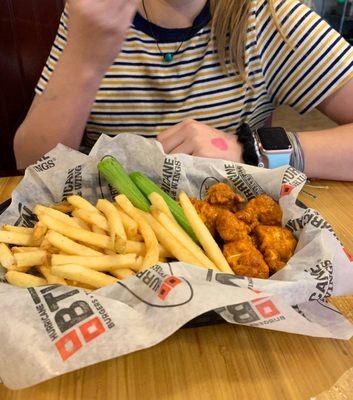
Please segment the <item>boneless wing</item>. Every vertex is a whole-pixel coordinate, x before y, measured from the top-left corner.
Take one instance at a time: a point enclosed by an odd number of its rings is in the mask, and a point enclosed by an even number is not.
[[[283,268],[294,253],[297,243],[297,241],[292,232],[285,228],[274,226],[258,225],[254,230],[254,236],[259,248],[263,255],[265,260],[269,266],[271,273],[274,273]]]
[[[190,198],[191,201],[201,219],[204,223],[212,235],[213,236],[217,235],[216,234],[216,222],[218,214],[221,209],[218,207],[210,205],[207,201],[201,200],[195,199],[197,198]]]
[[[247,204],[244,208],[236,213],[237,218],[244,222],[249,226],[251,230],[255,228],[258,224],[268,225],[281,226],[282,211],[278,203],[274,201],[271,197],[265,194],[262,194],[251,200]]]
[[[219,234],[222,239],[226,242],[234,241],[239,240],[247,236],[250,231],[249,226],[237,218],[235,214],[228,210],[224,209],[219,211],[216,221],[216,227]]]
[[[225,244],[223,248],[223,253],[235,274],[245,276],[265,279],[269,277],[269,268],[265,261],[263,256],[259,250],[254,245],[250,237],[246,235],[243,239]]]
[[[221,208],[225,208],[231,211],[237,211],[240,203],[244,202],[245,199],[239,194],[233,191],[227,184],[223,183],[219,183],[210,187],[207,192],[206,200],[209,204],[221,207]]]

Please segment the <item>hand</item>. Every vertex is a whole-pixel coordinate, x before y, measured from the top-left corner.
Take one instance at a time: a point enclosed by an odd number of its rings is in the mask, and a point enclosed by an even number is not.
[[[159,135],[157,140],[159,140],[167,154],[171,154],[182,153],[200,157],[217,158],[238,162],[242,162],[242,149],[235,135],[228,134],[191,119],[188,119],[168,129]]]
[[[68,38],[67,49],[76,62],[97,68],[100,72],[105,73],[120,51],[127,31],[136,12],[138,4],[138,0],[70,0],[68,7],[69,14],[68,29]]]

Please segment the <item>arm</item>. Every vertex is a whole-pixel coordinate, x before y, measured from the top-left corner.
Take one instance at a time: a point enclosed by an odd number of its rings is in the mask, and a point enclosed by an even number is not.
[[[69,33],[67,43],[44,93],[35,97],[28,115],[17,131],[14,142],[14,147],[18,168],[23,168],[34,162],[52,148],[61,143],[76,149],[79,147],[87,120],[102,78],[118,53],[137,6],[137,0],[108,0],[101,2],[94,0],[74,0],[70,5]]]
[[[340,126],[322,131],[304,132],[299,133],[300,140],[303,148],[305,159],[305,173],[310,177],[326,179],[353,181],[353,79],[352,79],[337,91],[322,102],[318,107],[320,111],[340,125]]]
[[[270,101],[272,101],[274,106],[285,104],[302,113],[309,110],[318,104],[320,97],[326,99],[317,107],[329,117],[339,123],[341,127],[318,132],[304,132],[299,134],[304,152],[306,165],[305,172],[310,177],[345,180],[353,180],[352,169],[352,152],[353,148],[351,128],[348,124],[353,122],[352,94],[352,83],[348,82],[353,76],[353,48],[321,18],[312,10],[297,0],[287,0],[283,3],[279,0],[274,0],[275,12],[280,23],[281,35],[271,14],[271,10],[267,2],[258,2],[258,18],[256,18],[257,44],[257,53],[260,57],[264,79]],[[289,41],[290,46],[286,43],[285,38]],[[273,38],[269,40],[272,32]]]
[[[17,131],[14,142],[14,148],[18,168],[24,168],[33,163],[60,142],[77,150],[83,135],[86,122],[102,77],[101,73],[88,66],[81,67],[69,53],[65,50],[44,93],[36,96],[26,118]]]

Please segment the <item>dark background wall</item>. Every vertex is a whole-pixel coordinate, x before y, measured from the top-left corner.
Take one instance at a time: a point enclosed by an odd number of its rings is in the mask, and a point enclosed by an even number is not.
[[[0,0],[0,7],[0,175],[4,176],[15,170],[15,162],[12,149],[12,144],[14,133],[24,118],[33,99],[35,86],[50,50],[58,26],[58,22],[64,5],[64,0]]]

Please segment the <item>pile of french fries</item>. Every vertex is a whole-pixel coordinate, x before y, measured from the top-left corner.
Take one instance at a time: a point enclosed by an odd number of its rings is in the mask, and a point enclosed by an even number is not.
[[[163,198],[157,193],[153,193],[148,197],[152,205],[149,213],[136,209],[125,195],[118,195],[113,203],[105,199],[99,199],[95,206],[80,196],[75,195],[68,197],[66,201],[49,207],[41,205],[35,206],[34,211],[38,218],[36,225],[32,228],[4,225],[0,231],[0,264],[7,270],[6,277],[8,283],[22,287],[32,287],[50,284],[77,286],[90,291],[116,282],[167,260],[178,260],[190,264],[229,273],[233,272],[212,236],[198,215],[186,193],[180,193],[179,201],[189,222],[201,245],[196,244],[177,223]]]

